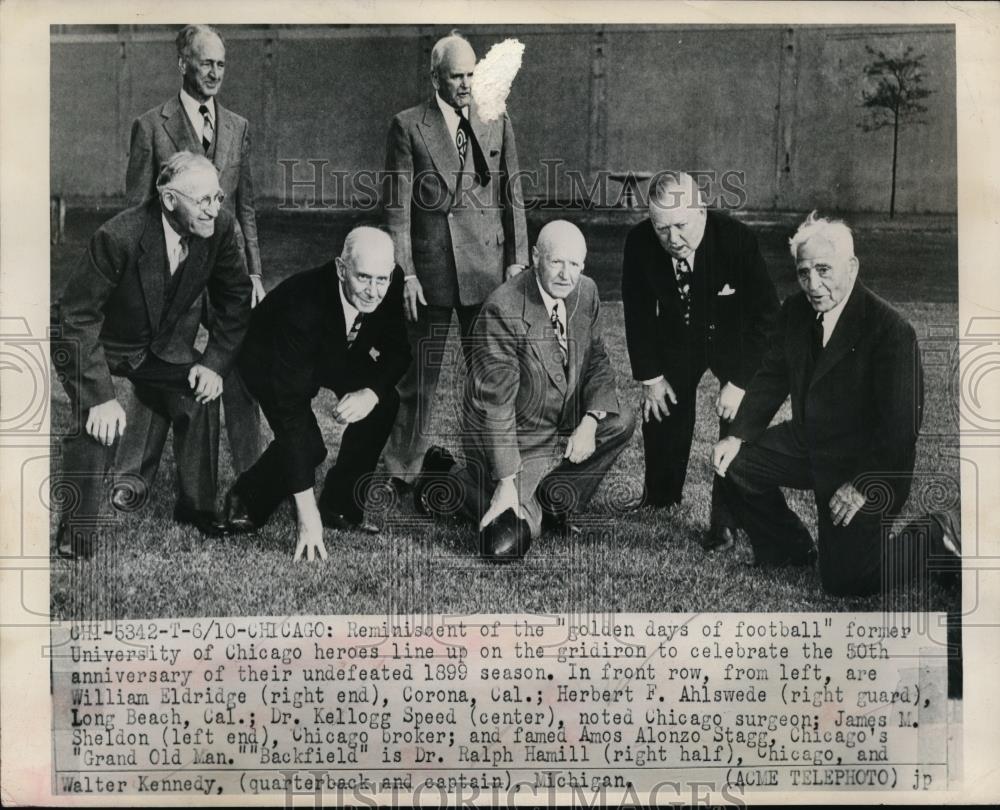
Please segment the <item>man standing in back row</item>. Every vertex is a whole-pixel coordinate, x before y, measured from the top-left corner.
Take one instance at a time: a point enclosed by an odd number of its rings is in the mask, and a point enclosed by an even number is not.
[[[528,257],[527,234],[518,173],[518,163],[512,126],[506,114],[492,123],[481,120],[472,102],[471,83],[477,55],[465,39],[455,33],[438,41],[432,50],[430,74],[434,92],[430,100],[399,113],[392,121],[387,142],[387,182],[384,202],[389,229],[394,241],[396,261],[405,273],[404,306],[415,361],[399,385],[400,410],[383,459],[398,491],[408,490],[419,471],[427,447],[432,409],[453,310],[457,314],[466,362],[472,325],[484,299],[506,279],[522,270]]]
[[[183,80],[179,93],[141,115],[132,124],[126,180],[127,204],[136,205],[155,193],[155,182],[162,161],[181,149],[205,155],[217,169],[224,198],[223,208],[235,219],[236,237],[252,286],[252,307],[264,297],[250,162],[250,142],[248,121],[215,101],[225,76],[225,45],[219,33],[207,25],[187,25],[176,35],[177,64]],[[255,462],[261,451],[260,417],[257,403],[249,393],[236,367],[226,377],[221,398],[235,473],[240,474]],[[119,473],[140,474],[148,487],[152,484],[170,424],[133,397],[128,414],[130,429],[118,452]],[[214,312],[206,304],[204,322],[210,330]]]
[[[634,227],[626,239],[622,276],[622,294],[627,342],[634,378],[642,382],[641,404],[645,458],[645,504],[662,508],[681,503],[696,415],[696,391],[706,370],[711,370],[721,385],[715,408],[723,437],[739,408],[746,387],[761,361],[770,324],[778,308],[777,296],[752,230],[721,212],[710,211],[690,174],[663,172],[650,186],[649,218]],[[734,523],[719,492],[719,479],[713,478],[710,527],[701,544],[708,550],[732,544]]]

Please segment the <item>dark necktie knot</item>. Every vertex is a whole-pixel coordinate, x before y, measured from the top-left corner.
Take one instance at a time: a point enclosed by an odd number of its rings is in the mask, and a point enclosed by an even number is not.
[[[349,348],[354,342],[361,328],[364,317],[363,313],[358,312],[355,318],[350,330],[347,335],[347,344]]]

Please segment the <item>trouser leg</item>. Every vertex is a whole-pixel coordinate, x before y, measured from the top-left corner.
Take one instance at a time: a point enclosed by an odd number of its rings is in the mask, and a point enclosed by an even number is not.
[[[728,528],[732,529],[736,527],[736,522],[729,508],[728,503],[722,492],[722,479],[717,475],[712,473],[710,528]],[[724,438],[729,435],[731,423],[720,419],[719,424],[719,439]],[[704,463],[709,465],[709,460],[705,458]]]
[[[261,455],[263,443],[261,429],[260,409],[256,400],[246,385],[238,368],[234,368],[225,378],[222,399],[222,406],[225,416],[226,432],[230,448],[234,472],[237,476],[249,468]]]
[[[673,404],[668,401],[669,414],[658,421],[654,418],[643,422],[642,429],[645,463],[645,500],[648,505],[660,507],[681,503],[695,423],[697,385],[703,372],[699,371],[697,375],[691,374],[692,379],[667,380],[674,389],[678,402]]]
[[[313,487],[315,482],[315,468],[324,460],[327,451],[317,422],[309,403],[305,403],[293,413],[272,411],[266,401],[261,401],[262,406],[275,437],[257,461],[237,479],[233,489],[247,506],[251,518],[257,525],[263,525],[287,496]]]
[[[558,520],[564,520],[571,514],[585,507],[634,432],[636,418],[632,409],[616,414],[610,414],[597,425],[595,451],[590,457],[576,464],[564,459],[542,479],[537,488],[536,494],[540,509]]]
[[[779,487],[812,489],[813,483],[808,457],[792,438],[787,422],[767,429],[757,442],[745,443],[729,467],[721,487],[736,524],[746,531],[759,563],[779,563],[788,559],[799,557],[813,546],[809,534],[803,523],[788,506]]]
[[[133,391],[126,407],[126,429],[118,445],[115,460],[116,477],[120,485],[136,491],[136,503],[144,501],[147,494],[152,491],[170,428],[170,421],[167,415],[155,409],[158,400],[152,402],[149,390],[133,384]],[[144,492],[138,492],[140,480]]]
[[[319,508],[343,515],[348,521],[359,523],[363,518],[369,483],[394,423],[399,405],[399,397],[393,389],[379,400],[379,402],[366,418],[347,426],[343,433],[337,460],[327,473],[319,502]]]
[[[385,450],[385,466],[390,475],[412,483],[419,471],[423,457],[430,444],[430,430],[433,405],[445,354],[447,336],[450,328],[452,311],[450,307],[429,306],[421,308],[416,323],[406,323],[414,360],[397,387],[400,402],[397,417]]]

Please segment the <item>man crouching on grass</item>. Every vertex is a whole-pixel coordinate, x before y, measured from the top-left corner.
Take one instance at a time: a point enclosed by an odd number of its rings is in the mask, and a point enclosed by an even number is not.
[[[403,273],[395,267],[393,244],[388,234],[371,227],[357,227],[348,234],[341,255],[325,265],[291,276],[274,289],[255,310],[238,360],[240,371],[272,428],[275,437],[257,463],[240,476],[226,497],[226,519],[229,532],[250,532],[262,526],[285,497],[293,495],[297,512],[298,536],[295,559],[327,558],[322,527],[375,534],[378,529],[363,522],[367,478],[374,469],[393,425],[399,402],[395,386],[409,366],[411,355],[403,318]],[[318,503],[313,491],[315,468],[325,459],[327,450],[311,404],[321,387],[331,389],[340,398],[332,414],[337,423],[345,426],[337,461],[328,473]]]

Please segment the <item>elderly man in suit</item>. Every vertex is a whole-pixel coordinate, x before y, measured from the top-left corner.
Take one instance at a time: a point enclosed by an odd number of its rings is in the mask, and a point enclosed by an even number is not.
[[[457,316],[467,363],[468,336],[483,300],[506,279],[520,271],[527,260],[527,237],[513,128],[507,115],[488,123],[480,119],[469,90],[477,58],[468,41],[454,34],[438,41],[431,52],[431,81],[435,92],[430,100],[400,113],[392,120],[387,142],[387,179],[384,207],[396,248],[396,259],[405,276],[404,303],[415,363],[399,386],[400,412],[385,454],[385,465],[399,491],[406,491],[414,480],[427,447],[433,404],[453,311]]]
[[[225,208],[235,219],[237,241],[244,258],[252,287],[252,306],[263,298],[262,268],[259,253],[250,160],[249,126],[245,119],[220,105],[216,99],[225,75],[225,48],[221,35],[208,25],[187,25],[176,36],[177,57],[182,83],[179,93],[136,118],[132,125],[126,181],[126,196],[130,205],[136,205],[155,192],[155,180],[162,161],[180,149],[206,155],[218,169]],[[234,469],[238,474],[249,467],[261,453],[260,411],[235,368],[227,377],[221,399]],[[132,429],[119,448],[118,465],[121,472],[139,474],[151,487],[170,424],[133,398],[128,415]],[[204,321],[210,328],[212,312],[206,307]]]
[[[450,453],[438,446],[428,449],[417,494],[424,490],[424,479],[447,474],[459,486],[461,510],[483,529],[509,510],[526,521],[531,537],[536,539],[545,527],[564,531],[573,512],[588,501],[635,430],[635,413],[620,406],[613,371],[601,335],[596,284],[583,274],[587,243],[577,227],[566,221],[552,221],[542,228],[532,252],[533,268],[500,286],[486,301],[473,329],[474,344],[463,404],[463,433],[467,458],[465,467],[456,467]],[[514,550],[499,539],[489,553],[502,557]]]
[[[898,533],[891,531],[892,520],[904,506],[911,488],[916,442],[923,411],[922,369],[914,329],[901,315],[857,280],[859,267],[850,230],[844,223],[817,217],[812,213],[790,241],[801,291],[785,300],[760,369],[751,380],[729,434],[714,447],[713,462],[736,520],[747,531],[758,565],[812,565],[817,557],[808,531],[786,503],[779,486],[814,490],[818,512],[818,561],[822,587],[833,595],[869,594],[896,585],[925,570],[929,555],[939,556],[943,569],[960,554],[960,536],[953,517],[939,512],[917,520]],[[790,394],[792,419],[770,427],[772,417]]]
[[[760,363],[770,323],[779,307],[776,293],[752,230],[720,212],[709,211],[691,175],[663,171],[650,185],[649,218],[632,228],[626,239],[622,275],[622,294],[628,350],[635,379],[642,382],[641,404],[645,458],[645,504],[658,508],[681,503],[695,423],[697,388],[706,370],[710,370],[721,385],[715,408],[722,437],[738,409],[747,384]],[[708,550],[731,546],[733,522],[718,491],[718,479],[713,479],[710,527],[701,544]]]
[[[218,397],[249,320],[251,288],[244,269],[231,216],[221,208],[222,196],[215,167],[204,157],[180,151],[165,162],[157,181],[158,197],[124,211],[101,226],[65,286],[58,309],[58,322],[64,351],[55,360],[80,423],[64,443],[63,479],[80,491],[76,510],[61,519],[57,544],[61,554],[87,556],[93,551],[94,529],[101,510],[104,490],[100,479],[116,441],[131,430],[112,383],[114,375],[130,379],[141,402],[173,426],[179,490],[174,519],[193,524],[207,533],[220,533],[215,513],[217,461]],[[206,348],[200,353],[194,347],[201,315],[201,298],[206,292],[216,313]]]
[[[277,286],[253,313],[238,363],[252,392],[256,395],[275,436],[259,460],[239,477],[226,499],[227,524],[232,531],[250,531],[262,526],[285,497],[294,496],[298,522],[298,542],[294,558],[326,557],[322,527],[375,533],[379,530],[363,523],[367,484],[388,437],[399,405],[396,384],[409,366],[411,356],[403,316],[403,272],[395,267],[391,237],[376,228],[357,227],[348,234],[341,255],[325,265],[293,275]],[[318,504],[313,491],[315,469],[328,453],[311,403],[322,387],[334,391],[339,399],[332,416],[344,429],[336,462],[328,472]]]

